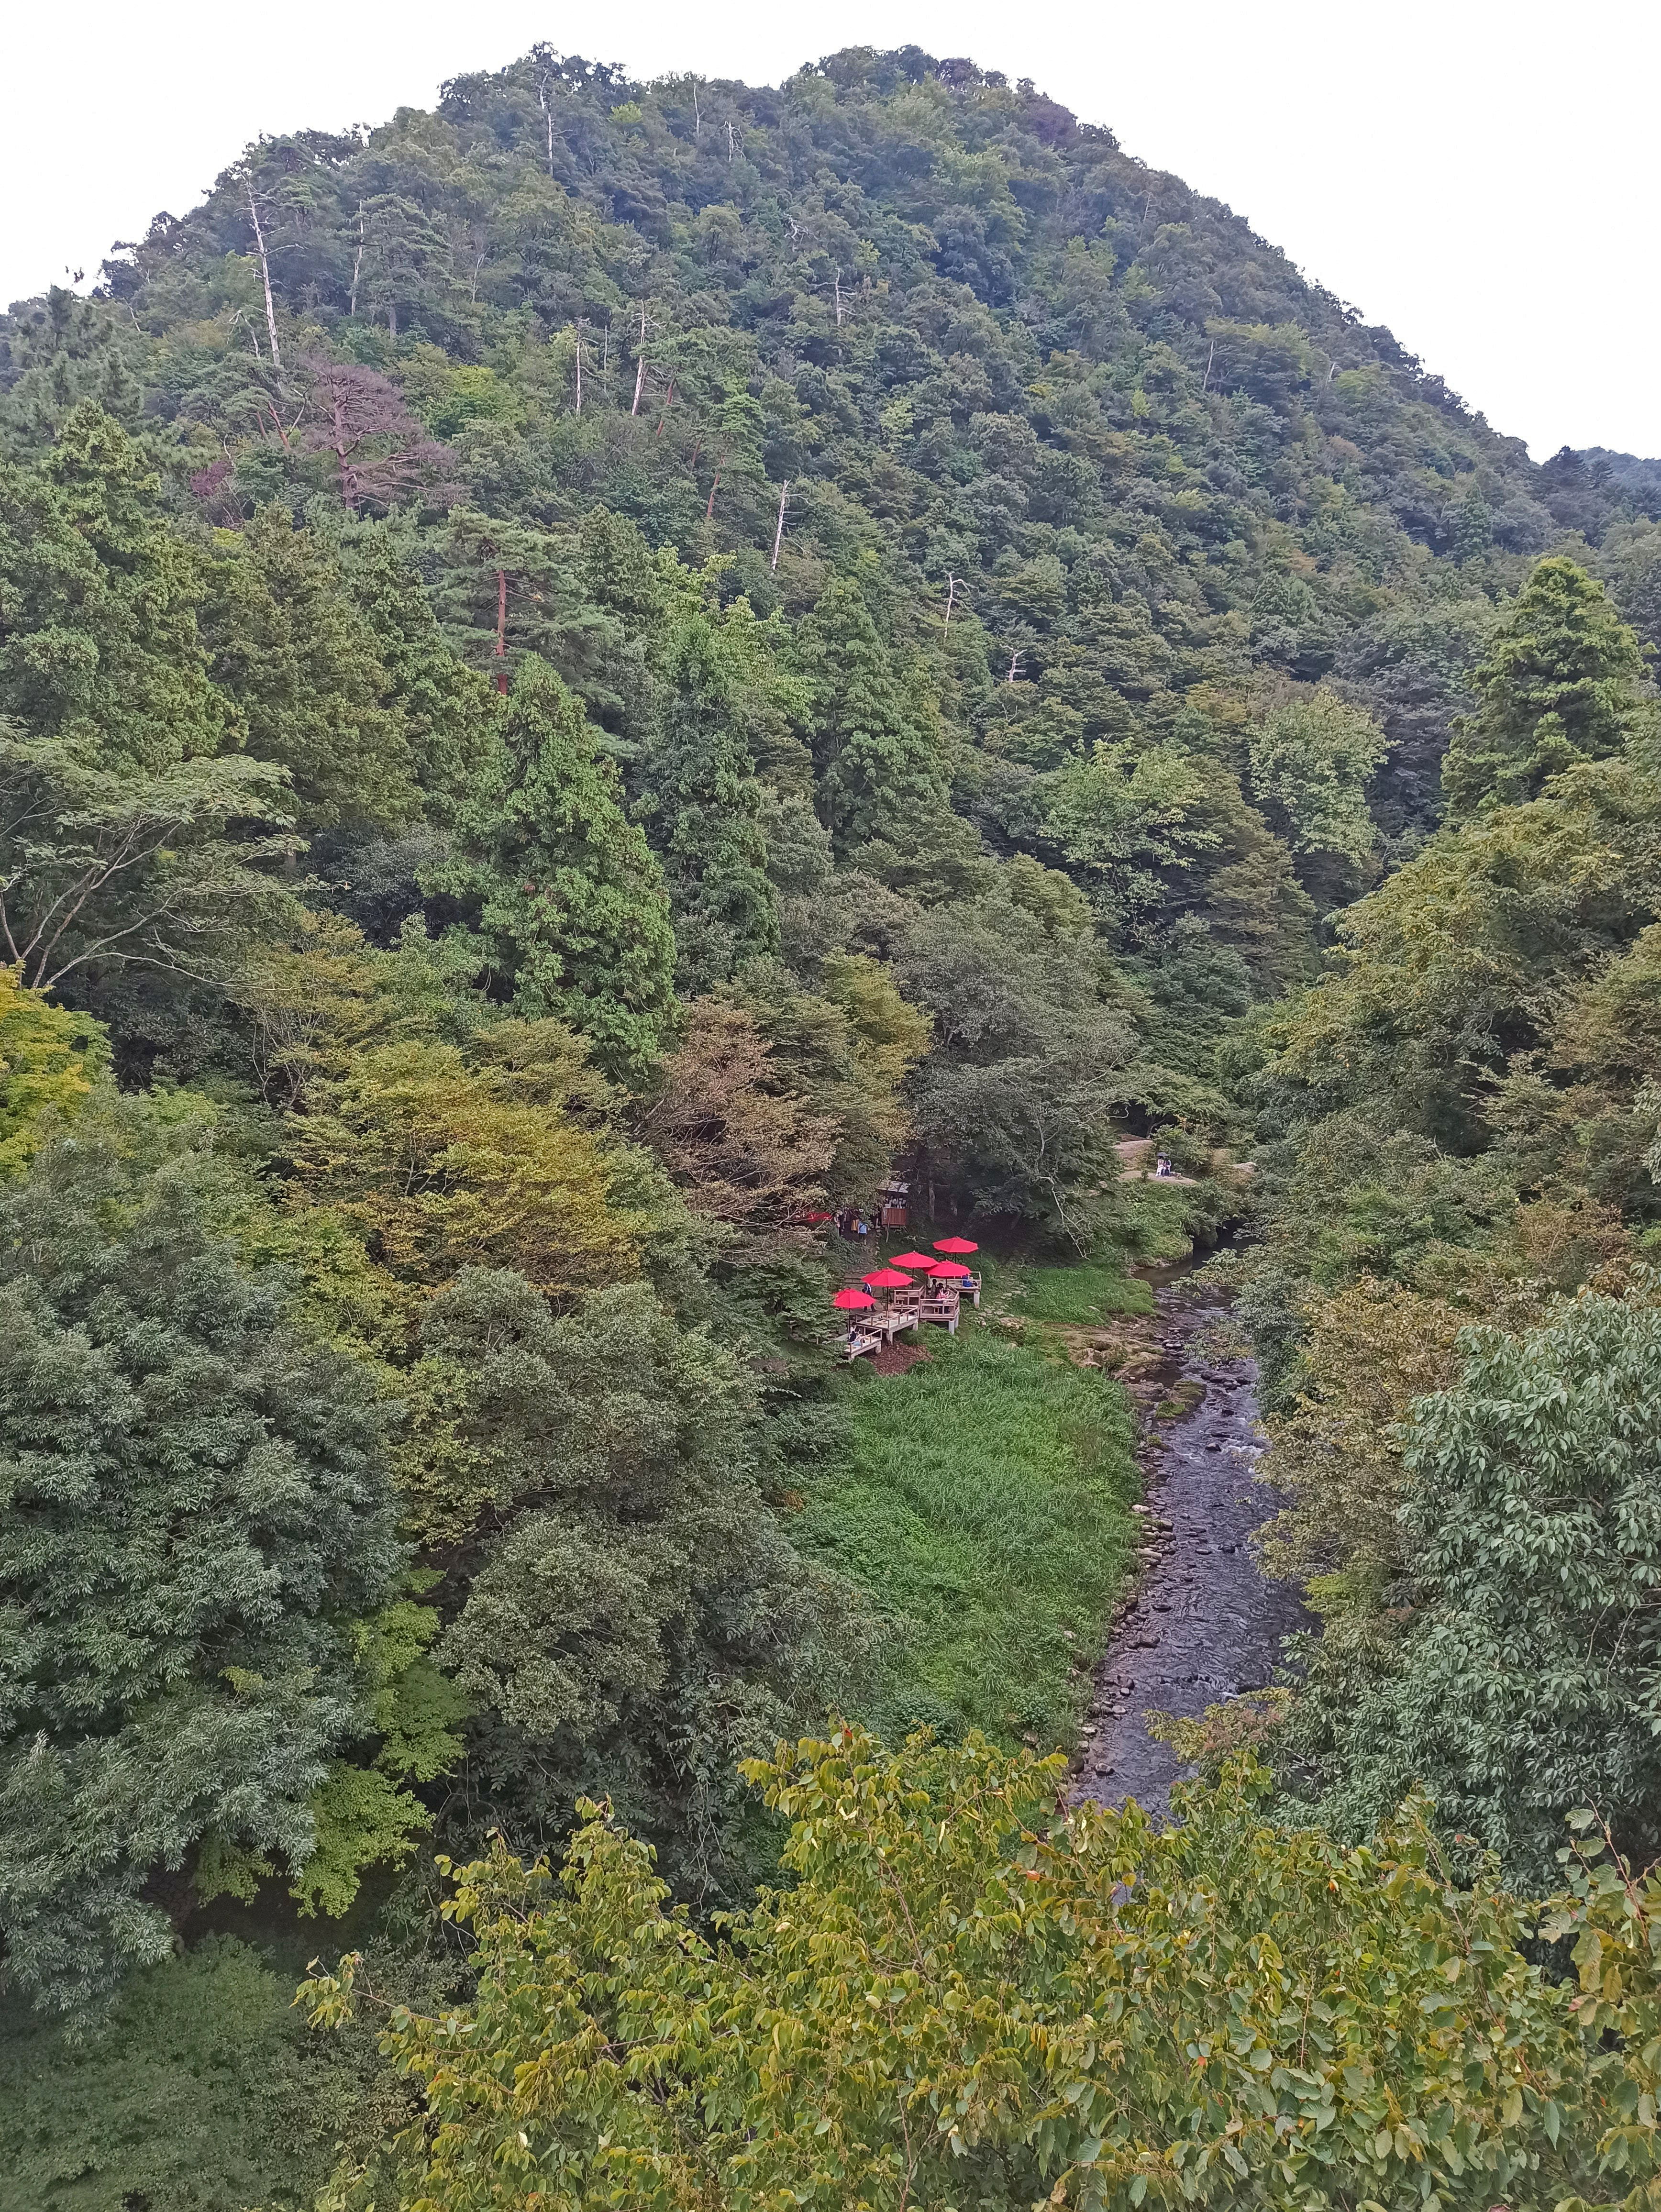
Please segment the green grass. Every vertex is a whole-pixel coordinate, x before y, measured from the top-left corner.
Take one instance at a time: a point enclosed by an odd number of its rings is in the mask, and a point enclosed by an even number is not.
[[[1143,1315],[1155,1310],[1150,1286],[1104,1263],[1087,1262],[1070,1266],[1045,1267],[1027,1276],[1010,1301],[1013,1310],[1036,1322],[1088,1326],[1116,1315]]]
[[[1044,1746],[1070,1745],[1134,1542],[1128,1507],[1138,1487],[1131,1420],[1118,1386],[982,1329],[968,1320],[958,1339],[930,1338],[931,1359],[902,1376],[849,1378],[850,1440],[838,1463],[815,1484],[792,1534],[806,1550],[843,1570],[866,1592],[890,1629],[856,1710],[890,1738],[928,1721],[951,1736],[972,1725],[1007,1741],[1029,1734]]]

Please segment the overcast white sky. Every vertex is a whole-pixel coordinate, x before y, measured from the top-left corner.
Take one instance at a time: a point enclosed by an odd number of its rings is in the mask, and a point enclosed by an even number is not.
[[[1661,10],[1650,0],[1396,0],[1380,7],[1317,0],[1183,0],[1183,4],[994,6],[986,0],[731,0],[716,12],[654,0],[608,9],[508,0],[472,10],[417,0],[289,0],[273,9],[178,0],[47,5],[12,9],[0,39],[0,301],[28,296],[77,267],[91,276],[115,239],[137,236],[160,208],[181,214],[251,137],[386,118],[399,104],[429,105],[445,76],[502,64],[538,40],[648,76],[685,70],[769,83],[842,45],[911,43],[1032,79],[1087,120],[1109,125],[1127,150],[1225,200],[1317,279],[1395,333],[1500,429],[1524,436],[1540,459],[1566,442],[1661,456],[1656,119]]]

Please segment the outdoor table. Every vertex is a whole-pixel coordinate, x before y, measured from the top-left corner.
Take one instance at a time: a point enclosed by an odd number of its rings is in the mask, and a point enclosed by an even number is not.
[[[913,1307],[890,1307],[878,1310],[862,1318],[861,1327],[881,1332],[891,1338],[903,1329],[916,1327],[919,1309]]]

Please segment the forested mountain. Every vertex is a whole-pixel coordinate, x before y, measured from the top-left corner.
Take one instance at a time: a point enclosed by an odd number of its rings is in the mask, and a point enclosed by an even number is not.
[[[1661,460],[1620,453],[1599,447],[1573,452],[1573,458],[1594,474],[1599,474],[1652,504],[1661,493]]]
[[[0,2056],[0,2208],[298,2205],[338,2166],[329,2203],[705,2204],[943,2202],[960,2156],[981,2203],[1575,2203],[1652,2185],[1655,1895],[1610,1869],[1661,1843],[1661,1388],[1656,1381],[1661,853],[1661,507],[1646,465],[1566,451],[1543,467],[1234,217],[1036,90],[958,61],[851,49],[770,89],[692,77],[648,83],[541,48],[373,131],[263,138],[191,210],[114,253],[90,300],[52,291],[0,323],[0,1925],[11,2022]],[[1174,1842],[1117,1816],[1052,1821],[1056,1701],[1013,1684],[987,1742],[913,1656],[952,1581],[879,1600],[868,1530],[831,1528],[850,1389],[819,1341],[838,1262],[822,1224],[905,1179],[916,1233],[966,1228],[994,1251],[1110,1261],[1214,1240],[1273,1388],[1277,1562],[1303,1577],[1327,1632],[1275,1698],[1220,1717],[1196,1759],[1262,1732],[1279,1778],[1237,1757]],[[1068,1381],[1054,1449],[1100,1547],[1123,1502],[1122,1402],[1099,1370]],[[396,2009],[386,2063],[369,2026],[309,2045],[283,2008],[328,1924]],[[1589,1804],[1609,1826],[1557,1911],[1591,1978],[1576,2014],[1506,1887],[1557,1887],[1563,1816]],[[901,2071],[968,1990],[1010,2033],[889,2108],[825,2087]],[[1111,1984],[1114,2021],[1151,2021],[1120,2075],[1051,2027]],[[1123,1182],[1114,1145],[1151,1133],[1193,1180],[1162,1214]],[[766,2055],[806,1958],[828,1960],[794,2090]],[[836,1705],[896,1732],[927,1717],[948,1741],[890,1756],[855,1729],[776,1754]],[[536,2112],[497,2096],[544,2017],[563,2057]],[[498,1839],[441,1929],[427,1869]],[[729,1950],[710,1914],[749,1906],[784,1837],[788,1879]],[[861,1949],[891,1909],[917,1951],[891,1989]],[[377,2148],[416,2108],[410,2076],[457,2126]],[[580,1831],[563,1890],[520,1867]],[[1096,1911],[1147,1869],[1133,1936]],[[1253,1147],[1253,1194],[1214,1163]]]

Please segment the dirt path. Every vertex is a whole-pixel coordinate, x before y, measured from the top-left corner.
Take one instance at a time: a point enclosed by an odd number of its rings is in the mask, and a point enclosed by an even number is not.
[[[1164,1811],[1180,1767],[1173,1752],[1148,1735],[1142,1717],[1150,1707],[1186,1717],[1270,1680],[1285,1634],[1311,1623],[1293,1586],[1267,1581],[1258,1571],[1247,1540],[1275,1508],[1274,1494],[1253,1479],[1260,1450],[1255,1363],[1246,1357],[1210,1361],[1192,1340],[1226,1316],[1226,1306],[1198,1304],[1167,1285],[1157,1292],[1159,1316],[1153,1340],[1164,1358],[1150,1376],[1163,1390],[1162,1404],[1192,1408],[1145,1421],[1141,1456],[1146,1477],[1144,1578],[1116,1623],[1085,1729],[1075,1793],[1113,1803],[1132,1796],[1149,1810]]]

